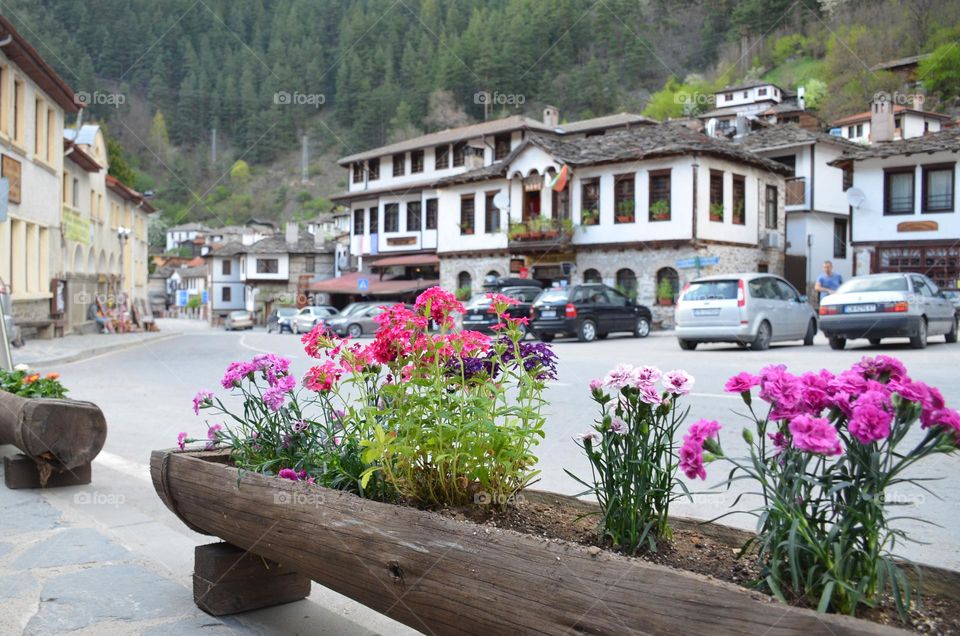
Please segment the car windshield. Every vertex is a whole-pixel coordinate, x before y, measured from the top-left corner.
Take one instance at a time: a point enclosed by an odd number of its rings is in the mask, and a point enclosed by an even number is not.
[[[297,314],[297,310],[294,308],[282,308],[277,310],[277,315],[281,317],[289,317]]]
[[[539,296],[538,301],[547,303],[552,302],[566,301],[568,297],[568,290],[549,290],[544,292]]]
[[[738,280],[712,280],[710,281],[696,281],[692,282],[687,290],[684,294],[682,299],[687,301],[708,300],[728,300],[737,298]]]
[[[481,294],[476,294],[465,304],[465,308],[469,309],[476,308],[484,308],[490,305],[491,302],[486,293]]]
[[[904,291],[908,290],[906,277],[899,275],[886,276],[855,278],[841,285],[837,290],[836,294],[863,292]]]
[[[370,303],[353,303],[344,308],[344,310],[339,314],[343,316],[350,315],[358,312],[370,307]]]
[[[236,312],[231,312],[230,317],[234,319],[244,319],[248,317],[248,316],[247,312],[243,311],[234,311]]]
[[[942,290],[945,296],[953,300],[960,299],[960,291],[956,290]]]

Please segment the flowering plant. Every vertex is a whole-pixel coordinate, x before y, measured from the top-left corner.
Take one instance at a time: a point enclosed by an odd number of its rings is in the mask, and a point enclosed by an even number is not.
[[[886,356],[864,359],[836,376],[826,370],[794,376],[783,365],[766,367],[756,376],[744,372],[728,380],[725,390],[740,394],[755,423],[755,432],[744,428],[743,436],[749,447],[749,459],[731,458],[723,452],[718,437],[719,423],[701,421],[693,425],[683,444],[690,459],[683,469],[689,478],[706,477],[702,462],[722,458],[735,466],[725,485],[742,478],[757,482],[763,505],[756,512],[759,536],[751,541],[763,568],[763,582],[780,599],[789,593],[805,599],[820,609],[853,614],[860,605],[874,606],[888,588],[902,617],[910,606],[911,586],[891,553],[898,541],[907,539],[905,532],[892,526],[891,507],[898,504],[885,498],[889,488],[905,484],[920,487],[919,479],[905,476],[906,469],[931,455],[955,452],[960,438],[960,414],[946,407],[940,391],[910,378],[900,361]],[[752,391],[759,386],[759,398],[771,406],[765,416],[755,413]]]
[[[622,364],[609,372],[605,378],[592,381],[590,387],[593,399],[600,407],[600,417],[592,429],[577,437],[591,464],[592,480],[587,482],[566,471],[569,475],[588,488],[587,492],[595,495],[600,505],[602,517],[600,524],[603,534],[617,547],[632,554],[645,545],[656,551],[656,540],[672,536],[668,521],[669,504],[676,498],[675,486],[683,484],[676,477],[678,462],[674,439],[677,431],[688,412],[678,410],[677,398],[690,392],[694,379],[683,370],[663,372],[653,367],[638,367]],[[659,380],[662,390],[655,387]]]
[[[0,369],[0,390],[8,392],[26,398],[55,398],[63,399],[68,391],[59,381],[60,373],[52,372],[43,375],[33,371],[26,364],[17,364],[12,372]]]

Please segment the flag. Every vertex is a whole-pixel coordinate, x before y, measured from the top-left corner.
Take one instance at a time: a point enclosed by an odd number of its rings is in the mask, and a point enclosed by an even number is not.
[[[567,165],[563,165],[558,173],[550,180],[549,185],[553,190],[559,192],[564,190],[569,180],[569,169]]]

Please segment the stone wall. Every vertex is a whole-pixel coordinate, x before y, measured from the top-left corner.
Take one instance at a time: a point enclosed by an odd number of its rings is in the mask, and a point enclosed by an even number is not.
[[[471,276],[473,293],[477,293],[482,290],[483,282],[488,272],[496,272],[501,276],[509,276],[510,257],[504,253],[500,255],[471,256],[441,255],[440,270],[440,285],[447,290],[456,290],[458,286],[458,278],[461,272],[466,272]]]

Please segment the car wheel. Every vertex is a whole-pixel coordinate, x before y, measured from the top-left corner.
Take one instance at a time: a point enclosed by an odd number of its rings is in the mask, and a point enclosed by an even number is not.
[[[641,338],[647,337],[650,332],[650,324],[648,319],[644,317],[639,317],[635,324],[634,333],[634,337]]]
[[[771,328],[768,322],[764,321],[760,325],[756,336],[751,344],[751,349],[753,350],[760,351],[768,349],[770,344],[772,333]]]
[[[597,338],[597,329],[596,324],[591,320],[587,319],[583,320],[578,331],[578,339],[582,342],[591,342]]]
[[[922,349],[926,347],[928,338],[927,323],[925,318],[922,318],[918,326],[918,331],[917,336],[910,338],[910,346],[915,349]]]
[[[811,320],[808,326],[808,328],[803,341],[804,346],[812,346],[814,343],[814,339],[817,331],[816,324],[816,320]]]
[[[358,338],[363,333],[362,328],[359,324],[354,323],[349,326],[347,330],[349,337],[354,338]]]
[[[542,342],[548,343],[553,342],[555,336],[552,334],[541,333],[539,334],[535,334],[538,339]]]
[[[867,341],[873,346],[877,346],[881,344],[882,339],[878,338],[871,338]]]
[[[689,351],[693,351],[697,348],[698,344],[697,342],[682,339],[678,339],[678,342],[681,349]]]
[[[945,336],[945,341],[948,343],[956,343],[958,340],[958,319],[954,318],[951,329]]]
[[[836,337],[830,337],[828,341],[831,349],[837,350],[841,350],[845,348],[846,342],[846,338]]]

